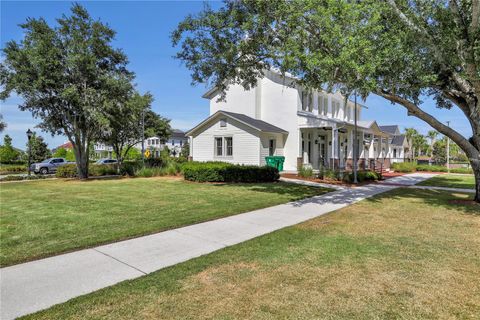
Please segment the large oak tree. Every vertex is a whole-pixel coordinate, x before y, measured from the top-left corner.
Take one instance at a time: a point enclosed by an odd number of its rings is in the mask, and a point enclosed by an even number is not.
[[[183,60],[192,72],[193,83],[207,82],[223,92],[233,83],[241,84],[247,89],[255,86],[258,77],[262,77],[265,69],[275,68],[284,73],[290,73],[299,79],[299,85],[315,88],[341,89],[348,93],[357,90],[364,98],[373,93],[406,108],[410,114],[424,121],[439,132],[451,138],[465,151],[474,170],[476,181],[476,202],[480,200],[480,0],[390,0],[384,1],[372,0],[358,1],[336,0],[300,0],[280,1],[245,0],[241,1],[226,1],[218,11],[207,7],[198,15],[186,17],[172,34],[173,45],[181,45],[176,58]],[[440,108],[459,108],[468,120],[473,133],[472,137],[466,137],[422,109],[422,97],[432,97]]]
[[[88,178],[89,148],[108,124],[108,120],[104,112],[106,106],[114,97],[119,80],[133,77],[126,68],[127,58],[121,50],[112,47],[111,43],[114,38],[115,32],[105,24],[92,18],[82,6],[74,4],[71,9],[71,15],[57,19],[57,25],[51,28],[44,19],[28,19],[21,27],[25,36],[20,42],[9,41],[3,50],[4,59],[0,66],[0,72],[2,89],[1,98],[6,99],[12,91],[24,99],[19,109],[31,111],[34,117],[41,120],[39,127],[43,130],[52,134],[64,134],[72,142],[80,178]]]

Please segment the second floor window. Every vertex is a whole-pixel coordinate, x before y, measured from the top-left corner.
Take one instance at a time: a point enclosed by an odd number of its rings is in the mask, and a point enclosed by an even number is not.
[[[302,102],[302,110],[312,112],[313,110],[313,104],[312,93],[307,91],[302,91],[301,104]]]
[[[318,113],[323,115],[326,116],[328,112],[328,97],[321,94],[319,94],[318,99]]]

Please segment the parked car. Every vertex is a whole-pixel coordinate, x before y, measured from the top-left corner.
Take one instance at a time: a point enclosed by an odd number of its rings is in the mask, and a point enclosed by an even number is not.
[[[54,173],[56,172],[58,167],[68,164],[74,164],[74,162],[67,162],[66,159],[62,158],[49,158],[39,163],[35,163],[31,165],[31,171],[32,171],[36,174],[45,174]]]
[[[100,159],[94,164],[101,165],[106,165],[117,164],[118,162],[118,161],[114,159],[104,158],[105,159]]]

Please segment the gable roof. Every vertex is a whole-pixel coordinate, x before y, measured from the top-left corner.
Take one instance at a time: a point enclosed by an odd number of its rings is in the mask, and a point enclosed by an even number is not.
[[[390,134],[397,134],[395,133],[399,132],[399,126],[397,125],[386,125],[384,126],[379,126],[381,130]]]
[[[282,129],[266,122],[261,120],[255,119],[246,115],[220,110],[215,113],[187,132],[186,131],[186,135],[190,135],[194,132],[200,128],[212,119],[220,115],[223,115],[229,118],[231,118],[248,126],[254,129],[262,132],[275,133],[279,133],[288,134],[288,131]]]
[[[405,135],[397,135],[399,136],[394,136],[393,140],[392,138],[392,143],[391,143],[392,145],[403,146],[404,142],[406,138]]]

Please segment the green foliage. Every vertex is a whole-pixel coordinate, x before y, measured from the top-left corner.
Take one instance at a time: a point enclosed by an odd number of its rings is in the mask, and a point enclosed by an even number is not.
[[[89,172],[91,176],[96,176],[117,175],[116,165],[101,165],[91,164],[89,167]],[[73,164],[69,164],[58,167],[56,173],[56,177],[61,178],[74,178],[78,177],[77,165]]]
[[[46,142],[45,144],[43,137],[35,135],[37,134],[35,133],[34,132],[29,142],[28,141],[26,145],[27,151],[27,156],[28,154],[28,148],[30,148],[31,157],[32,163],[35,162],[40,162],[50,157],[51,157],[51,152],[48,148],[48,146]]]
[[[451,174],[452,173],[465,174],[473,174],[473,172],[472,168],[454,168],[450,169]]]
[[[419,171],[436,172],[448,172],[447,167],[443,166],[435,165],[417,165],[415,169],[417,170],[415,171]]]
[[[172,131],[170,124],[170,120],[161,116],[157,114],[151,110],[148,110],[145,114],[145,135],[149,137],[153,137],[154,136],[158,137],[163,141],[167,140],[170,136]]]
[[[416,171],[417,162],[400,162],[398,163],[393,163],[391,167],[395,172],[408,173]]]
[[[223,162],[187,162],[182,167],[182,172],[186,180],[201,182],[272,182],[279,179],[279,174],[276,168],[265,166],[266,167],[250,166],[236,165]]]
[[[0,174],[4,175],[5,174],[14,173],[25,172],[28,170],[26,165],[25,164],[21,165],[15,164],[3,164],[3,162],[0,166]]]
[[[0,181],[4,182],[5,181],[14,181],[33,180],[43,179],[47,178],[47,176],[39,175],[30,175],[32,176],[24,175],[10,175],[0,178]]]
[[[0,146],[0,162],[4,163],[8,163],[13,161],[18,160],[21,155],[18,151],[13,148],[12,144],[12,140],[10,136],[9,135],[5,135],[4,140],[4,142],[2,146]]]
[[[4,115],[0,114],[0,133],[4,131],[7,126],[6,122],[3,120],[3,116]]]
[[[189,156],[190,155],[189,152],[190,151],[189,144],[187,141],[182,147],[181,149],[180,156],[182,158],[183,158],[187,159]]]
[[[64,15],[56,20],[57,24],[53,26],[48,25],[47,20],[30,18],[20,26],[23,37],[20,41],[8,41],[3,48],[3,58],[0,69],[2,80],[2,91],[0,97],[5,100],[13,91],[23,99],[19,107],[23,111],[30,111],[34,117],[40,120],[39,127],[53,135],[64,134],[77,146],[77,163],[82,177],[86,178],[88,174],[87,161],[89,154],[89,146],[86,142],[96,140],[108,124],[108,118],[105,113],[107,106],[124,92],[124,87],[129,86],[133,76],[126,68],[128,60],[123,51],[112,47],[115,33],[108,25],[92,18],[83,6],[73,3],[70,16]]]
[[[57,148],[59,149],[56,149],[52,156],[53,157],[65,158],[67,161],[71,162],[75,162],[75,157],[73,149]]]
[[[301,177],[305,178],[309,178],[313,177],[313,169],[310,167],[301,166],[298,172],[298,175]]]

